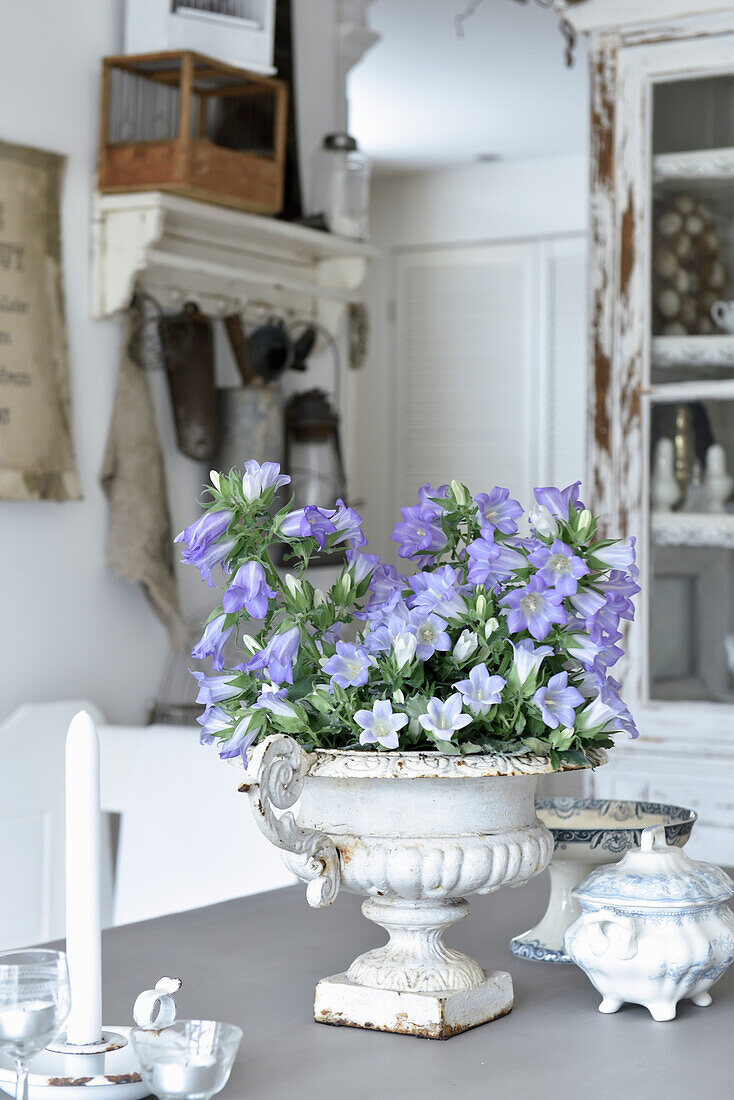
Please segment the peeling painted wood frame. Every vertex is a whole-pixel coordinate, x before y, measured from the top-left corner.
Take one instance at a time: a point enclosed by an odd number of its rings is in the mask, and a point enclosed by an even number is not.
[[[590,40],[591,96],[590,338],[589,465],[587,476],[589,502],[612,534],[636,535],[643,590],[649,592],[649,410],[654,396],[663,399],[665,386],[650,386],[651,325],[649,283],[652,200],[651,110],[653,84],[658,81],[704,77],[734,72],[734,5],[726,15],[691,17],[671,25],[592,33]],[[719,809],[734,830],[734,807],[723,789],[734,779],[734,707],[710,703],[665,703],[648,699],[649,602],[641,600],[636,624],[627,628],[621,674],[625,696],[639,723],[643,742],[629,751],[629,768],[649,766],[639,756],[640,747],[693,785],[692,767],[710,771],[713,757],[721,765]],[[704,380],[688,397],[734,398],[734,384],[719,383],[713,393]],[[593,782],[606,788],[617,763],[625,771],[625,747],[618,745],[609,775]],[[628,782],[623,797],[641,797]]]

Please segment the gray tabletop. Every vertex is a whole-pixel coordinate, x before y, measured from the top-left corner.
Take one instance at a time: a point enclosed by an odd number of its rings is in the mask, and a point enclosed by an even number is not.
[[[498,1100],[628,1100],[703,1097],[720,1100],[733,1096],[734,967],[713,989],[714,1005],[702,1009],[684,1001],[674,1022],[655,1023],[644,1008],[626,1005],[613,1017],[597,1013],[598,994],[576,967],[515,959],[507,945],[511,935],[524,930],[542,914],[548,889],[546,874],[520,889],[472,899],[472,915],[452,929],[447,939],[489,967],[511,970],[516,1004],[510,1015],[443,1042],[315,1024],[312,1017],[313,988],[318,978],[344,970],[356,955],[384,940],[384,933],[361,917],[358,897],[342,893],[329,910],[309,910],[302,888],[294,887],[108,931],[104,935],[104,1021],[109,1024],[128,1022],[134,997],[163,974],[183,977],[178,1015],[236,1022],[245,1030],[241,1050],[223,1098],[231,1100],[383,1100],[444,1100],[447,1095]]]

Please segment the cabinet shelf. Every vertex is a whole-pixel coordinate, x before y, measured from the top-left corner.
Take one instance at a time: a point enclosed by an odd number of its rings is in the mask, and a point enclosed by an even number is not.
[[[734,367],[734,334],[712,335],[658,336],[652,339],[652,365],[657,368],[703,367],[710,368],[719,368]]]
[[[686,547],[734,549],[734,514],[724,513],[714,514],[675,513],[658,512],[651,515],[651,529],[653,546],[662,547]]]
[[[653,159],[653,180],[655,184],[677,183],[694,181],[721,182],[734,181],[734,147],[688,151],[655,155]]]

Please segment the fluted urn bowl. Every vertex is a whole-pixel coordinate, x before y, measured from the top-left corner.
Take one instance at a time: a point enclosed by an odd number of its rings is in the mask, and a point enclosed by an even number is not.
[[[697,815],[693,810],[675,805],[642,801],[557,797],[536,800],[537,815],[551,831],[554,841],[554,853],[550,867],[551,891],[546,912],[536,926],[512,939],[509,946],[516,956],[542,961],[565,963],[570,961],[564,946],[565,931],[580,915],[581,909],[572,892],[591,872],[601,865],[619,862],[628,851],[639,848],[643,829],[657,825],[664,827],[666,843],[681,847],[687,842]]]
[[[548,866],[553,850],[552,834],[536,815],[534,796],[539,775],[553,770],[547,758],[535,756],[505,757],[494,754],[456,756],[433,752],[318,751],[307,754],[287,736],[275,736],[254,750],[242,789],[248,790],[255,815],[267,836],[285,851],[286,864],[307,883],[307,898],[315,907],[333,902],[339,887],[365,896],[363,915],[388,930],[388,943],[357,957],[345,971],[318,982],[314,1012],[317,1021],[444,1038],[511,1011],[513,999],[510,975],[485,969],[469,956],[444,946],[444,930],[468,913],[467,895],[490,893],[506,885],[519,886]],[[297,803],[296,815],[274,813]]]

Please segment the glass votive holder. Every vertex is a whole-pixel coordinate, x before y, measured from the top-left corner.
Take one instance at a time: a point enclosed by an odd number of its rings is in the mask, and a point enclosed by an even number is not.
[[[134,1029],[131,1034],[132,1043],[139,1061],[143,1080],[153,1094],[161,1100],[207,1100],[222,1090],[228,1081],[243,1033],[241,1029],[234,1025],[205,1020],[180,1020],[161,1030]]]

